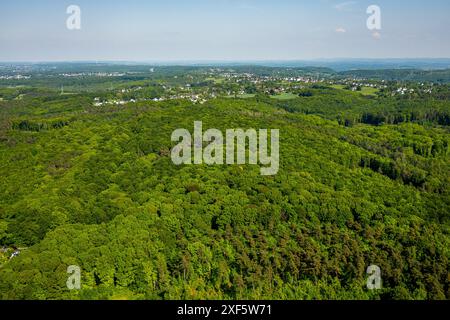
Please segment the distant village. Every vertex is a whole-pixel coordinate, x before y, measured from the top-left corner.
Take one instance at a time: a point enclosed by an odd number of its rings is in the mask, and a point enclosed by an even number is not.
[[[261,74],[224,68],[214,68],[204,69],[200,72],[193,71],[173,76],[173,81],[161,80],[155,77],[158,67],[152,67],[143,72],[135,72],[131,71],[123,72],[114,71],[110,72],[63,72],[52,74],[52,80],[59,77],[63,79],[100,78],[114,78],[120,81],[121,78],[136,76],[142,80],[142,85],[131,85],[127,87],[121,87],[112,81],[110,87],[106,89],[107,95],[94,97],[93,106],[98,107],[113,105],[118,106],[133,103],[148,101],[156,102],[179,99],[185,99],[194,103],[203,104],[209,100],[219,97],[249,97],[259,94],[274,96],[284,94],[296,95],[298,91],[314,85],[324,85],[356,92],[358,91],[369,90],[373,95],[380,91],[389,96],[402,96],[416,94],[432,94],[434,90],[433,83],[422,83],[346,78],[321,74],[320,72],[312,72],[298,75],[299,70],[287,70],[265,74]],[[0,81],[20,81],[24,83],[36,77],[42,77],[40,73],[24,73],[30,70],[24,67],[17,69],[5,71],[0,70]],[[158,93],[148,92],[148,86],[158,84]],[[71,94],[71,89],[64,90],[61,84],[61,94]],[[1,101],[6,99],[0,96]],[[120,88],[114,88],[114,84]]]
[[[158,102],[162,101],[180,99],[185,99],[195,103],[203,104],[209,100],[219,97],[249,97],[256,94],[277,95],[294,92],[312,85],[319,84],[330,86],[342,86],[344,89],[356,92],[364,88],[374,89],[374,93],[380,90],[389,90],[390,96],[410,94],[417,92],[431,94],[433,90],[433,85],[421,83],[418,89],[417,84],[409,86],[404,84],[400,84],[394,85],[383,80],[378,81],[352,78],[346,79],[327,79],[323,77],[315,76],[295,76],[257,75],[252,73],[227,70],[216,68],[204,73],[200,78],[199,82],[203,79],[208,85],[198,85],[194,80],[193,76],[189,75],[185,78],[192,80],[190,83],[178,84],[179,85],[169,84],[161,85],[162,93],[156,97],[154,96],[150,97],[140,94],[132,95],[145,90],[145,87],[141,86],[120,89],[116,90],[116,97],[107,99],[99,97],[94,98],[93,105],[99,107],[109,105],[125,105],[129,103],[148,101]],[[119,98],[124,95],[133,96],[132,98]],[[177,75],[173,78],[181,81]]]

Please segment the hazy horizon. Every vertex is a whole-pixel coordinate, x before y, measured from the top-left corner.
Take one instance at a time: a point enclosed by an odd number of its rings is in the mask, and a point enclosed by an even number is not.
[[[107,61],[166,61],[303,61],[357,57],[361,59],[416,59],[420,57],[435,59],[450,57],[449,22],[450,2],[442,0],[432,0],[424,4],[420,1],[357,0],[353,1],[338,0],[305,1],[231,0],[153,1],[131,0],[124,3],[117,1],[93,1],[82,0],[68,1],[44,0],[37,2],[19,0],[3,4],[0,13],[0,61],[7,62]],[[367,8],[375,3],[381,9],[381,30],[368,30],[366,23],[368,17]],[[69,30],[66,25],[67,19],[72,15],[66,11],[70,5],[77,5],[81,9],[80,30]]]
[[[220,60],[212,59],[184,59],[162,60],[157,59],[141,60],[114,60],[110,59],[76,60],[67,60],[63,59],[59,60],[0,60],[0,63],[135,63],[140,64],[163,63],[250,63],[254,62],[258,63],[273,62],[336,62],[359,61],[435,61],[442,61],[442,60],[450,62],[450,57],[440,57],[432,58],[434,57],[404,58],[400,57],[396,58],[381,58],[359,57],[350,58],[325,58],[303,59],[241,59],[243,60],[235,59],[224,59]]]

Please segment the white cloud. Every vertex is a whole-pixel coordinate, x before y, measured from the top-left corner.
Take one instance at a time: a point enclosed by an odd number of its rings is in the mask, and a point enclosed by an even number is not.
[[[338,33],[346,33],[346,29],[342,27],[340,27],[336,29],[335,32]]]
[[[381,39],[381,34],[378,32],[376,31],[372,33],[372,37],[377,40]]]
[[[248,10],[253,10],[257,9],[257,6],[246,3],[240,3],[238,6],[239,9]]]
[[[350,8],[351,7],[357,3],[356,1],[347,1],[335,5],[334,8],[339,11],[349,10]]]

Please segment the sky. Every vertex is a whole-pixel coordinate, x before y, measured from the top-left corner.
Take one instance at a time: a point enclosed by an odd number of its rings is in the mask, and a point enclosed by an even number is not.
[[[349,58],[450,58],[450,0],[407,1],[393,0],[172,0],[0,0],[0,61],[245,61],[268,60],[303,60]],[[77,5],[81,10],[81,30],[69,30],[65,24],[70,15],[66,11],[70,5]],[[381,11],[381,30],[368,30],[366,23],[370,15],[366,12],[369,5],[377,5]]]

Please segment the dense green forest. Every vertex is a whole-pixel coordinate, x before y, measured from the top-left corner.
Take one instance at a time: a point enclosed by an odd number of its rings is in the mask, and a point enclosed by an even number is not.
[[[392,96],[384,86],[375,96],[334,88],[326,81],[296,87],[270,78],[267,87],[253,87],[252,96],[228,98],[226,93],[250,89],[247,82],[232,82],[219,74],[205,76],[202,68],[173,69],[153,70],[152,75],[118,80],[110,90],[110,80],[94,78],[73,80],[70,93],[60,93],[58,85],[39,79],[19,88],[15,79],[0,89],[0,249],[0,299],[449,299],[450,197],[450,108],[448,85],[442,85],[429,95],[421,93]],[[224,131],[229,128],[272,128],[280,130],[280,170],[276,176],[261,176],[257,165],[177,166],[170,161],[171,133],[178,128],[193,130],[194,121],[203,120],[203,126]],[[155,97],[188,81],[192,84],[189,90],[197,90],[195,84],[216,94],[201,104],[182,97],[160,101],[134,101],[121,105],[94,105],[94,99],[124,99],[124,88],[144,87],[142,96]],[[378,264],[382,273],[382,290],[368,290],[366,268]],[[66,285],[69,265],[80,265],[82,289],[69,291]],[[294,98],[277,100],[269,96],[284,84]],[[262,69],[257,77],[271,77],[276,73]],[[307,77],[324,70],[311,69],[301,75]],[[250,67],[241,67],[236,73],[252,72]],[[83,90],[91,82],[93,90]],[[13,250],[21,253],[12,257]]]

